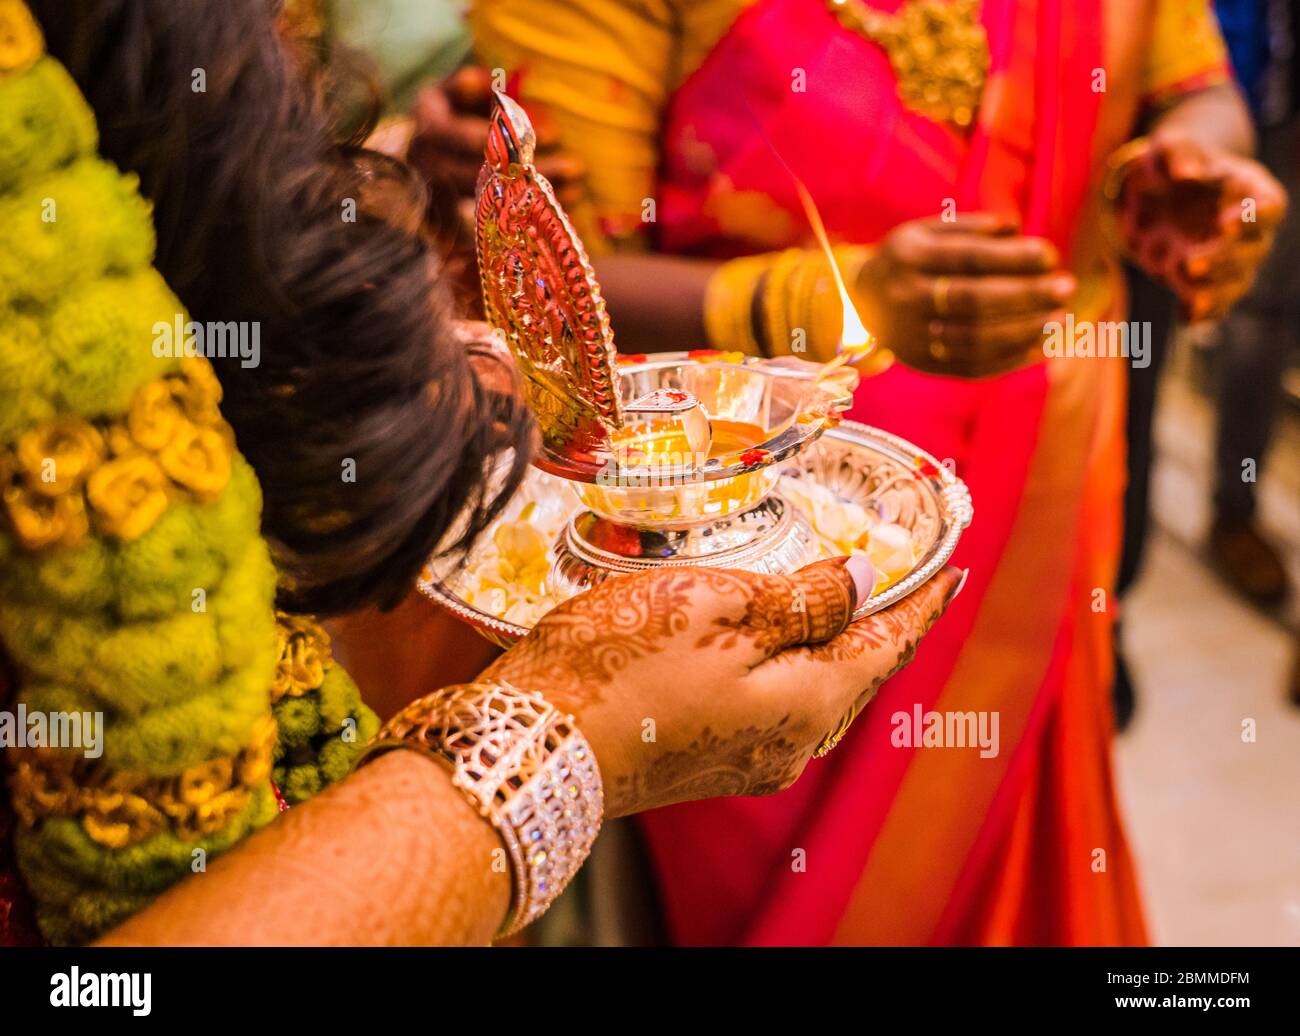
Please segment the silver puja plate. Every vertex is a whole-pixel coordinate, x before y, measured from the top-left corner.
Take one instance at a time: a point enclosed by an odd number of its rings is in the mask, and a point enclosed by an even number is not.
[[[709,528],[710,544],[690,543],[691,531],[656,530],[664,539],[658,559],[646,560],[654,545],[641,543],[635,551],[601,548],[589,525],[598,521],[568,484],[550,477],[543,491],[547,507],[559,509],[564,528],[548,553],[547,585],[556,603],[606,577],[666,565],[698,564],[770,572],[788,571],[814,557],[821,541],[814,531],[817,520],[799,492],[798,480],[809,480],[843,504],[855,504],[879,521],[900,525],[911,534],[914,563],[859,605],[854,618],[865,617],[898,602],[926,582],[946,564],[974,513],[966,485],[928,453],[899,437],[867,425],[844,421],[779,465],[781,481],[759,507],[735,517],[738,522],[759,522],[759,535],[745,528],[729,546],[727,522],[714,522]],[[524,637],[532,627],[505,618],[506,602],[502,597],[500,610],[469,602],[455,589],[461,570],[449,561],[433,561],[417,582],[422,592],[500,646],[507,647]],[[473,551],[466,563],[471,569],[477,557]],[[490,540],[495,530],[489,529],[482,539]]]

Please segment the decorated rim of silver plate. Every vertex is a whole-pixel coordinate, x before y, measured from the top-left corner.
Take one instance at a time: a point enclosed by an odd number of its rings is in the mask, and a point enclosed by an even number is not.
[[[941,486],[936,493],[944,526],[943,534],[907,576],[878,593],[872,595],[854,611],[854,620],[879,612],[903,599],[939,572],[952,556],[962,533],[973,521],[973,502],[968,488],[960,478],[931,454],[899,436],[858,422],[844,421],[835,429],[828,431],[823,437],[842,439],[884,453],[905,467],[913,469],[918,459],[927,463],[932,473],[916,473],[918,477]]]
[[[930,484],[939,503],[943,532],[927,553],[907,575],[884,590],[871,596],[854,611],[854,620],[874,614],[900,601],[933,577],[950,559],[963,532],[973,520],[973,505],[970,493],[964,482],[931,454],[899,436],[859,422],[842,421],[837,427],[827,430],[813,449],[818,448],[828,439],[868,448],[887,456]],[[477,628],[513,642],[527,635],[532,629],[506,621],[467,604],[435,577],[427,578],[422,574],[417,581],[417,589],[458,617]],[[917,459],[927,463],[931,471],[925,473],[914,471]]]

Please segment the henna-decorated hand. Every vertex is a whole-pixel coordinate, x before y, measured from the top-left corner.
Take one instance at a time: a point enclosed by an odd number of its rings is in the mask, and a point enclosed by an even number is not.
[[[950,567],[894,607],[848,625],[860,591],[873,585],[874,574],[864,558],[821,561],[787,577],[705,568],[672,568],[614,578],[556,608],[483,675],[544,694],[554,705],[572,713],[594,750],[604,778],[607,816],[618,816],[689,799],[775,792],[792,784],[819,744],[850,710],[860,708],[886,679],[909,661],[921,638],[946,607],[960,585],[961,573]]]
[[[1288,202],[1285,188],[1258,162],[1226,151],[1211,148],[1174,129],[1155,132],[1146,150],[1135,158],[1125,173],[1119,200],[1120,233],[1138,265],[1177,293],[1184,319],[1195,321],[1221,318],[1248,290],[1258,269],[1268,255]]]

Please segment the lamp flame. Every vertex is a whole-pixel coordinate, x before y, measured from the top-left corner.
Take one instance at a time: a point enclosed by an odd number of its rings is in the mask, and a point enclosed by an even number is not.
[[[792,175],[795,186],[809,222],[829,262],[842,305],[843,319],[839,348],[841,352],[850,352],[849,362],[855,362],[873,350],[876,343],[874,338],[864,325],[850,297],[842,274],[835,259],[824,224],[809,192],[803,182]]]

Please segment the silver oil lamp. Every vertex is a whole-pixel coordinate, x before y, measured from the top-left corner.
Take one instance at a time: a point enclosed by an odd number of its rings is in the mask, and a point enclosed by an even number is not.
[[[616,575],[664,566],[705,565],[777,573],[793,571],[876,526],[908,539],[909,552],[887,570],[856,616],[870,614],[910,593],[944,565],[973,514],[966,486],[932,457],[901,439],[839,418],[851,402],[858,375],[845,365],[833,370],[792,358],[764,359],[705,350],[619,358],[598,283],[582,243],[533,160],[535,138],[527,115],[515,101],[498,93],[476,202],[476,244],[487,319],[505,337],[542,436],[524,506],[498,521],[519,523],[538,503],[558,529],[546,547],[544,587],[532,572],[531,609],[515,608],[517,564],[497,561],[486,594],[474,567],[494,564],[473,550],[463,568],[432,561],[418,582],[423,591],[502,646],[521,638],[547,607]]]

